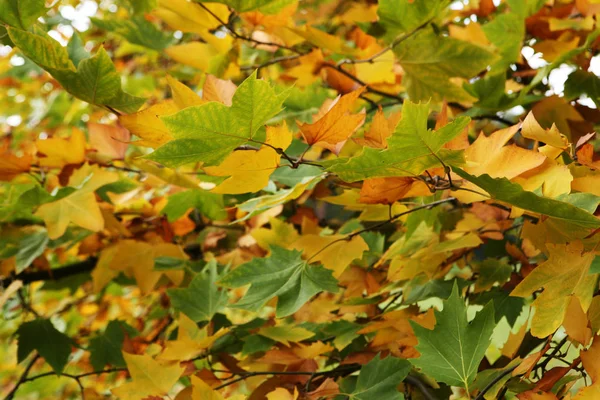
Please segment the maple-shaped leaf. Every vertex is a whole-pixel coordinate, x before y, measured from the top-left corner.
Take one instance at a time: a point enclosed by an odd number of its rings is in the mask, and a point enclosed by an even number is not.
[[[410,321],[419,342],[416,348],[421,356],[411,361],[418,368],[438,381],[454,386],[461,386],[468,390],[477,373],[479,365],[485,354],[487,348],[491,342],[491,337],[495,324],[493,304],[489,303],[477,314],[473,321],[468,322],[466,304],[460,297],[458,288],[455,283],[451,295],[444,303],[443,310],[435,312],[436,325],[432,331]]]
[[[4,152],[3,154],[0,154],[0,181],[10,181],[16,177],[20,174],[30,171],[33,157],[29,155],[27,155],[20,157],[8,152]]]
[[[193,189],[172,194],[168,198],[167,205],[161,210],[161,214],[166,215],[170,223],[185,215],[188,210],[192,209],[196,209],[203,215],[213,220],[223,220],[227,215],[224,208],[223,196],[219,195],[200,189]]]
[[[337,98],[329,110],[319,119],[311,124],[298,124],[301,132],[304,138],[309,145],[319,145],[330,150],[338,155],[345,141],[363,124],[365,118],[365,114],[351,114],[350,109],[354,103],[365,90],[364,87]]]
[[[168,243],[151,243],[133,240],[122,240],[115,245],[104,250],[104,252],[110,252],[110,257],[106,262],[98,265],[96,269],[102,267],[114,272],[124,272],[126,275],[134,277],[142,293],[149,293],[158,282],[162,275],[166,275],[169,279],[177,285],[181,283],[184,277],[184,271],[178,270],[170,270],[160,271],[154,270],[155,258],[163,256],[184,260],[188,257],[179,245]],[[117,250],[112,250],[114,246]]]
[[[10,26],[22,29],[29,29],[34,24],[37,19],[47,11],[44,0],[32,0],[28,1],[8,0],[0,0],[0,21],[1,21]]]
[[[101,106],[108,106],[126,112],[135,112],[144,103],[145,99],[129,95],[122,90],[120,77],[108,54],[102,46],[93,56],[86,55],[83,59],[70,60],[69,52],[40,28],[34,26],[33,32],[23,30],[15,28],[7,28],[10,37],[17,47],[29,58],[50,73],[63,87],[68,92],[84,101]]]
[[[377,356],[361,368],[357,381],[356,386],[351,394],[351,398],[362,400],[379,400],[383,399],[396,400],[401,400],[405,398],[398,390],[398,386],[406,377],[411,369],[411,364],[407,360],[401,359],[391,356],[381,359],[380,356]]]
[[[177,338],[178,339],[166,341],[164,351],[156,357],[161,360],[188,360],[197,356],[212,346],[217,339],[228,333],[228,329],[224,327],[213,335],[209,334],[207,325],[203,328],[199,328],[195,322],[182,313],[180,313]]]
[[[257,258],[236,268],[223,277],[218,283],[223,286],[233,288],[250,284],[249,289],[241,300],[233,305],[233,307],[257,311],[263,307],[269,300],[277,296],[278,298],[276,313],[278,317],[284,317],[294,313],[315,294],[324,291],[337,292],[337,280],[332,277],[331,272],[319,265],[310,265],[301,258],[301,252],[283,249],[277,246],[272,246],[270,258]]]
[[[386,28],[386,38],[392,40],[400,34],[405,34],[410,32],[440,14],[445,5],[443,0],[380,0],[378,6],[377,13],[380,23]]]
[[[200,378],[192,374],[191,379],[192,389],[191,400],[225,400],[219,393],[214,390],[205,382]]]
[[[257,334],[281,343],[288,347],[290,346],[290,342],[297,343],[313,337],[315,333],[304,328],[296,326],[291,326],[282,325],[278,326],[264,327],[258,330]]]
[[[387,147],[387,140],[393,133],[397,125],[401,118],[402,113],[398,112],[393,114],[388,118],[386,118],[381,108],[379,109],[373,118],[369,131],[366,132],[363,138],[357,138],[353,140],[360,145],[365,146],[382,149]]]
[[[36,350],[52,368],[56,373],[60,374],[67,363],[73,343],[71,339],[63,333],[57,330],[53,325],[49,319],[38,319],[21,324],[17,330],[18,340],[17,356],[18,362],[23,361],[32,351]]]
[[[315,234],[301,236],[293,243],[291,248],[303,251],[303,255],[307,258],[311,257],[312,260],[321,262],[325,268],[333,271],[333,275],[337,278],[343,273],[346,268],[353,260],[362,258],[363,253],[368,250],[368,246],[361,236],[355,236],[350,240],[343,240],[347,238],[343,235],[322,236]]]
[[[583,246],[581,242],[574,242],[569,244],[546,244],[549,253],[548,260],[536,267],[512,292],[512,296],[526,297],[541,288],[545,288],[543,292],[537,296],[532,305],[536,310],[532,322],[531,331],[532,335],[542,338],[551,335],[562,324],[572,296],[576,296],[584,312],[588,310],[592,300],[593,293],[597,284],[597,274],[589,274],[590,267],[595,257],[593,252],[583,253]]]
[[[429,105],[425,103],[417,104],[408,101],[403,105],[402,118],[396,127],[393,135],[387,139],[388,148],[383,150],[371,148],[364,148],[363,152],[352,158],[342,158],[324,164],[330,172],[337,174],[343,181],[352,182],[369,178],[396,176],[412,176],[420,174],[427,169],[445,164],[463,164],[462,151],[443,149],[444,145],[460,134],[470,121],[468,117],[460,117],[436,131],[432,131],[427,128]]]
[[[596,335],[591,346],[588,349],[581,351],[580,356],[585,371],[592,381],[591,385],[580,389],[573,398],[573,400],[593,400],[599,398],[600,394],[600,336]]]
[[[91,354],[90,361],[95,370],[100,370],[108,364],[114,367],[125,367],[125,362],[123,358],[122,349],[126,333],[132,334],[136,331],[134,329],[122,321],[116,320],[111,320],[103,333],[91,339],[88,348]]]
[[[119,35],[130,43],[146,47],[153,50],[159,51],[163,50],[173,42],[174,38],[168,33],[161,30],[143,16],[134,16],[127,19],[120,19],[114,18],[108,19],[90,18],[91,22],[100,29],[113,32]]]
[[[214,176],[230,176],[211,191],[215,193],[228,194],[239,194],[251,192],[256,192],[264,188],[268,184],[270,176],[279,165],[281,156],[275,149],[280,149],[285,150],[292,143],[292,135],[289,131],[285,123],[277,127],[267,127],[265,143],[258,151],[244,150],[235,151],[231,154],[218,166],[205,168],[206,174]]]
[[[531,212],[549,216],[568,223],[588,228],[596,228],[600,226],[600,220],[592,214],[581,208],[566,202],[539,196],[532,192],[526,191],[517,183],[513,183],[505,178],[493,178],[486,174],[479,176],[474,176],[457,167],[453,167],[453,171],[462,178],[467,180],[487,192],[490,197],[496,200],[510,204]]]
[[[132,379],[133,380],[111,390],[114,395],[123,400],[140,400],[149,396],[163,396],[167,394],[178,380],[184,371],[184,367],[180,367],[179,362],[164,362],[158,361],[147,355],[136,355],[123,352],[123,356]]]
[[[35,215],[43,219],[46,225],[49,239],[56,239],[64,234],[70,222],[89,230],[94,231],[100,231],[104,226],[104,222],[94,191],[103,186],[110,183],[115,182],[118,178],[115,173],[107,171],[96,166],[91,167],[86,164],[72,175],[69,181],[69,185],[78,188],[70,194],[58,200],[41,205],[35,213]]]
[[[62,167],[68,164],[81,164],[85,159],[86,141],[84,133],[81,130],[74,128],[70,137],[65,139],[58,137],[46,139],[45,140],[37,139],[35,142],[38,152],[42,154],[39,158],[39,162],[41,166],[52,167]]]
[[[176,310],[184,313],[195,322],[206,321],[210,321],[214,315],[222,309],[227,303],[227,293],[216,286],[215,283],[218,278],[216,261],[213,260],[208,263],[203,271],[194,277],[187,288],[176,288],[167,290],[172,305]]]
[[[259,128],[281,111],[282,103],[287,96],[286,92],[277,94],[267,81],[259,80],[255,72],[240,85],[234,95],[230,107],[217,102],[210,102],[199,106],[189,107],[172,115],[161,118],[168,129],[172,137],[176,139],[161,146],[147,157],[152,160],[168,166],[173,167],[193,162],[203,162],[205,166],[217,165],[237,147],[252,139]]]

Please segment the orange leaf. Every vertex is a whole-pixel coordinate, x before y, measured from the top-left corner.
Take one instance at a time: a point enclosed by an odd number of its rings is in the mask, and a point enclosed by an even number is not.
[[[13,154],[6,153],[1,155],[0,156],[0,181],[10,181],[18,175],[22,173],[30,171],[30,165],[32,161],[32,157],[27,155],[22,157],[18,157]]]
[[[416,179],[409,177],[392,177],[390,178],[378,178],[366,179],[363,183],[360,193],[359,202],[369,204],[392,204],[398,200],[403,198],[409,191]]]
[[[401,113],[397,112],[393,114],[387,120],[381,108],[376,113],[368,132],[364,134],[364,138],[360,138],[354,139],[357,144],[377,148],[387,148],[387,138],[391,136],[401,118]]]
[[[338,154],[346,140],[364,123],[365,114],[351,114],[350,109],[358,97],[367,89],[363,87],[343,96],[339,97],[327,113],[321,118],[312,124],[303,124],[297,123],[307,143],[310,145],[318,144]]]

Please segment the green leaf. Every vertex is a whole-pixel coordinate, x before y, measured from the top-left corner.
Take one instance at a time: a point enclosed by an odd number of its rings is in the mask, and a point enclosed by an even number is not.
[[[501,58],[491,65],[490,74],[505,74],[508,67],[519,59],[521,52],[522,45],[525,35],[525,22],[523,17],[513,13],[507,13],[498,15],[488,23],[482,26],[483,31],[488,39],[499,51]]]
[[[120,77],[110,58],[102,46],[96,54],[88,58],[80,60],[76,68],[69,56],[69,51],[40,29],[34,29],[34,33],[14,28],[9,28],[8,32],[13,41],[25,55],[50,73],[68,92],[84,101],[101,106],[108,106],[126,112],[136,112],[145,101],[145,99],[132,96],[122,91]]]
[[[20,241],[18,250],[16,256],[16,272],[20,273],[34,261],[34,259],[43,254],[49,241],[47,231],[44,229],[25,236]]]
[[[131,11],[135,15],[143,14],[148,13],[157,7],[158,0],[121,0],[120,2],[127,3]]]
[[[264,14],[275,14],[288,5],[297,0],[210,0],[209,2],[226,4],[238,12],[259,11]]]
[[[217,102],[211,102],[198,106],[189,107],[172,115],[161,118],[175,140],[164,145],[146,157],[167,166],[173,167],[192,162],[203,162],[205,166],[217,165],[237,147],[252,139],[254,135],[268,120],[276,115],[281,111],[287,92],[277,94],[268,82],[258,79],[255,72],[238,87],[233,97],[231,107]]]
[[[377,13],[381,24],[386,30],[386,38],[392,40],[400,34],[404,34],[409,33],[428,21],[440,15],[446,4],[445,0],[379,0]]]
[[[163,271],[180,269],[184,268],[187,264],[187,260],[182,259],[173,257],[165,256],[160,256],[155,258],[154,270],[159,271]]]
[[[402,118],[393,134],[388,140],[388,148],[383,150],[366,147],[361,154],[351,158],[341,158],[324,165],[328,167],[328,171],[337,174],[340,179],[348,182],[352,182],[369,178],[395,176],[412,176],[420,174],[427,169],[442,165],[441,161],[451,165],[463,163],[462,152],[442,148],[444,144],[448,142],[461,133],[471,120],[466,117],[460,117],[435,132],[428,129],[427,126],[429,107],[428,103],[418,104],[407,101],[404,105],[402,111]]]
[[[411,369],[411,364],[406,360],[397,358],[390,356],[384,359],[377,356],[367,364],[362,367],[359,374],[356,386],[351,395],[351,399],[366,400],[400,400],[404,399],[403,394],[398,391],[397,387],[406,377]]]
[[[224,287],[233,288],[250,284],[251,285],[243,298],[232,307],[256,311],[260,309],[271,299],[277,296],[278,300],[276,314],[278,318],[284,317],[294,313],[313,296],[323,291],[337,292],[337,281],[332,275],[332,271],[326,269],[320,265],[312,266],[301,258],[301,252],[293,250],[288,250],[275,246],[271,246],[271,255],[267,258],[257,258],[236,268],[223,277],[218,283]]]
[[[127,20],[119,19],[106,19],[90,18],[93,24],[102,29],[113,32],[121,36],[129,42],[135,44],[159,51],[164,49],[173,43],[174,39],[173,36],[160,30],[152,23],[147,20],[142,16],[135,16]]]
[[[505,260],[501,260],[489,258],[483,261],[479,266],[478,272],[479,274],[476,282],[475,283],[475,287],[477,291],[489,290],[496,282],[504,283],[509,279],[513,269]]]
[[[539,196],[532,192],[526,191],[519,185],[511,182],[505,178],[493,178],[486,174],[476,177],[471,175],[457,167],[453,167],[453,171],[462,178],[468,180],[487,192],[491,198],[500,201],[505,202],[531,212],[537,213],[561,220],[565,222],[588,228],[595,228],[600,227],[600,220],[593,215],[586,211],[569,203]]]
[[[493,304],[489,303],[478,313],[473,321],[468,324],[466,306],[459,294],[458,287],[454,286],[451,296],[444,303],[443,312],[435,311],[436,323],[434,330],[427,329],[412,321],[410,321],[419,342],[415,349],[420,353],[420,357],[410,361],[417,367],[437,381],[446,383],[453,386],[461,386],[468,390],[476,375],[479,365],[485,354],[487,348],[491,342],[491,336],[495,325]]]
[[[168,289],[167,293],[171,299],[171,303],[175,310],[182,312],[195,322],[208,321],[227,304],[227,292],[219,289],[215,284],[218,278],[216,261],[212,260],[206,266],[203,272],[197,274],[193,279],[187,288],[182,288]]]
[[[483,305],[493,302],[494,312],[495,319],[497,323],[505,317],[510,326],[512,327],[521,313],[525,304],[525,298],[510,296],[510,293],[499,287],[495,287],[490,290],[483,292],[474,299],[473,303]]]
[[[595,103],[597,107],[600,106],[600,78],[593,73],[581,70],[577,70],[569,75],[565,83],[564,94],[566,98],[574,100],[584,94],[586,94]]]
[[[420,32],[396,46],[394,50],[398,60],[405,72],[403,83],[412,101],[431,100],[437,103],[443,100],[450,101],[467,101],[473,99],[463,88],[453,83],[449,78],[472,78],[496,61],[497,57],[482,47],[463,41],[443,36],[438,36],[428,29]]]
[[[189,208],[195,208],[203,215],[212,220],[223,220],[227,215],[224,208],[223,196],[199,189],[190,190],[179,192],[169,196],[167,205],[162,209],[161,213],[167,216],[168,220],[172,222],[183,216]]]
[[[37,319],[32,321],[21,324],[16,333],[18,336],[18,345],[17,354],[18,362],[22,362],[32,351],[37,350],[38,352],[52,368],[56,373],[61,374],[67,362],[71,351],[72,340],[69,337],[57,330],[49,320],[45,319]]]
[[[1,21],[10,26],[22,29],[29,29],[39,17],[46,13],[45,0],[0,0],[0,21]]]
[[[122,348],[126,333],[133,333],[133,328],[121,321],[115,320],[111,320],[103,333],[91,339],[88,348],[91,353],[90,360],[94,370],[101,370],[107,365],[118,368],[127,366],[126,365],[122,355]]]

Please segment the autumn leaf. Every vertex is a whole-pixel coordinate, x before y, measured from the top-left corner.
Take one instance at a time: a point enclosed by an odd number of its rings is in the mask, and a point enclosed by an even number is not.
[[[327,112],[319,119],[312,124],[298,124],[299,128],[304,138],[309,145],[318,145],[328,149],[339,155],[341,148],[348,138],[361,126],[364,121],[365,116],[361,114],[350,114],[350,109],[361,94],[364,92],[365,88],[361,88],[338,98]]]
[[[588,274],[589,268],[595,256],[591,253],[584,253],[581,242],[576,242],[566,245],[546,245],[549,251],[548,260],[536,267],[513,291],[510,295],[524,297],[543,287],[543,292],[534,300],[533,305],[536,310],[532,322],[531,333],[537,337],[545,337],[551,334],[562,324],[572,295],[577,297],[584,312],[589,308],[596,283],[597,276]]]
[[[180,367],[178,362],[162,362],[154,360],[150,355],[136,355],[123,352],[123,356],[132,379],[133,380],[111,390],[113,394],[124,400],[138,400],[153,395],[158,395],[162,396],[168,393],[184,371],[184,368]]]

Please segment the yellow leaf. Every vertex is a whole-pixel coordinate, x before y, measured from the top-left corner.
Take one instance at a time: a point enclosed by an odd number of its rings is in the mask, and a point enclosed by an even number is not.
[[[306,259],[311,258],[311,261],[318,261],[322,263],[325,268],[332,270],[335,277],[339,277],[353,260],[362,258],[363,252],[368,250],[368,246],[361,236],[356,236],[349,240],[345,240],[347,236],[343,235],[320,236],[315,234],[301,236],[290,248],[303,251],[303,255]]]
[[[297,240],[299,236],[293,224],[287,223],[280,219],[276,218],[269,218],[270,229],[264,228],[258,228],[252,231],[251,235],[262,249],[268,250],[273,244],[285,248],[292,245]]]
[[[120,123],[125,127],[133,134],[142,139],[133,143],[140,146],[156,148],[164,144],[173,139],[160,117],[170,115],[176,113],[179,109],[173,100],[166,100],[136,113],[125,115],[121,115],[119,118]]]
[[[302,29],[292,28],[288,28],[293,32],[312,44],[317,48],[330,50],[333,53],[351,55],[356,53],[356,50],[345,45],[340,37],[331,35],[325,32],[305,24]]]
[[[296,387],[294,387],[294,392],[292,395],[287,389],[281,388],[277,388],[273,391],[267,394],[267,399],[270,400],[297,400],[299,395],[298,391]]]
[[[532,46],[536,53],[542,53],[544,59],[549,62],[552,62],[563,54],[578,47],[580,39],[573,31],[566,31],[559,36],[558,39],[549,39],[538,42]]]
[[[204,101],[214,101],[219,102],[228,106],[232,106],[232,99],[237,87],[231,80],[223,80],[209,74],[206,78],[202,91]]]
[[[171,90],[173,96],[173,100],[178,110],[181,110],[188,107],[200,105],[205,103],[202,98],[186,85],[178,81],[169,75],[167,75],[167,82]]]
[[[325,353],[331,352],[334,348],[329,344],[319,341],[306,345],[298,344],[298,347],[294,347],[292,350],[297,356],[303,359],[311,360]]]
[[[381,83],[390,84],[394,84],[396,80],[396,76],[393,70],[394,66],[394,53],[391,51],[387,51],[374,59],[370,62],[367,62],[355,64],[355,68],[356,76],[361,80],[369,84]]]
[[[203,34],[212,29],[218,28],[221,24],[213,15],[202,7],[186,0],[160,0],[157,9],[152,12],[164,21],[173,29],[192,33]],[[222,21],[227,21],[229,16],[229,10],[225,4],[207,3],[206,6],[211,12],[219,17]]]
[[[197,356],[207,349],[211,347],[216,340],[226,334],[230,330],[226,329],[221,329],[213,335],[207,334],[207,327],[199,329],[196,323],[182,313],[180,313],[177,340],[165,342],[165,350],[156,358],[163,360],[188,360]]]
[[[320,49],[316,48],[309,53],[300,57],[298,60],[298,65],[291,67],[284,72],[284,76],[295,80],[295,84],[299,87],[305,87],[310,85],[317,81],[320,77],[321,65],[323,61],[323,55]]]
[[[81,186],[71,194],[59,200],[44,204],[37,209],[35,215],[43,219],[46,225],[50,239],[55,239],[62,236],[71,222],[83,228],[96,232],[104,229],[104,220],[100,209],[96,201],[96,197],[94,191],[102,186],[116,181],[118,177],[115,173],[104,170],[96,166],[91,167],[87,164],[83,166],[72,175],[69,182],[69,186]]]
[[[123,356],[132,379],[132,381],[124,384],[112,390],[113,394],[122,400],[140,400],[151,395],[158,396],[165,396],[179,379],[185,369],[179,366],[179,362],[158,362],[148,355],[135,355],[123,352]]]
[[[324,116],[312,124],[298,124],[301,132],[306,141],[310,145],[317,144],[338,154],[346,140],[361,126],[365,118],[365,114],[351,114],[350,109],[358,97],[364,92],[365,88],[363,87],[338,98],[334,104]]]
[[[268,184],[270,176],[279,165],[281,155],[273,148],[279,148],[284,150],[291,144],[292,135],[285,124],[275,127],[267,127],[266,143],[270,145],[263,145],[258,151],[248,150],[238,150],[229,155],[219,166],[204,168],[207,174],[215,176],[231,176],[213,189],[212,192],[226,194],[238,194],[252,192],[256,192],[264,188]]]
[[[541,187],[543,195],[547,197],[554,198],[564,194],[570,193],[571,189],[571,184],[573,177],[568,167],[547,158],[543,164],[531,170],[526,172],[513,180],[514,182],[519,184],[526,190],[533,191]]]
[[[307,339],[314,336],[314,333],[304,328],[294,326],[290,326],[280,325],[281,326],[264,327],[259,329],[257,333],[260,335],[281,343],[289,347],[291,342],[296,343]]]
[[[181,259],[187,259],[188,257],[183,251],[180,246],[169,243],[151,243],[127,239],[119,242],[111,261],[110,268],[115,271],[121,271],[135,278],[138,285],[142,293],[148,293],[152,290],[163,274],[169,277],[172,282],[179,286],[184,276],[184,271],[179,270],[167,271],[154,271],[154,258],[161,256],[166,256]]]
[[[540,126],[532,112],[530,112],[523,122],[521,130],[521,135],[526,138],[539,141],[558,148],[564,149],[568,147],[568,142],[565,136],[560,133],[554,124],[550,129],[545,129]]]
[[[545,290],[534,300],[533,305],[536,311],[532,321],[531,332],[533,336],[543,338],[552,334],[563,322],[572,295],[577,297],[584,312],[589,308],[596,283],[596,277],[588,274],[589,268],[596,255],[592,253],[583,253],[583,246],[581,242],[575,242],[568,244],[545,244],[549,252],[548,260],[537,267],[512,291],[511,296],[526,297],[541,288]]]
[[[39,162],[40,166],[49,167],[55,167],[59,168],[69,164],[81,164],[85,159],[85,155],[86,141],[84,133],[80,129],[73,128],[72,135],[67,139],[60,138],[38,139],[34,142],[39,152],[46,156],[40,157]]]
[[[118,246],[111,246],[106,248],[102,251],[94,269],[92,273],[93,288],[95,293],[99,293],[107,284],[119,274],[118,272],[110,268],[110,266],[118,248]]]
[[[223,397],[219,393],[215,391],[206,383],[201,379],[194,375],[191,375],[191,383],[193,388],[192,393],[191,400],[223,400]]]

